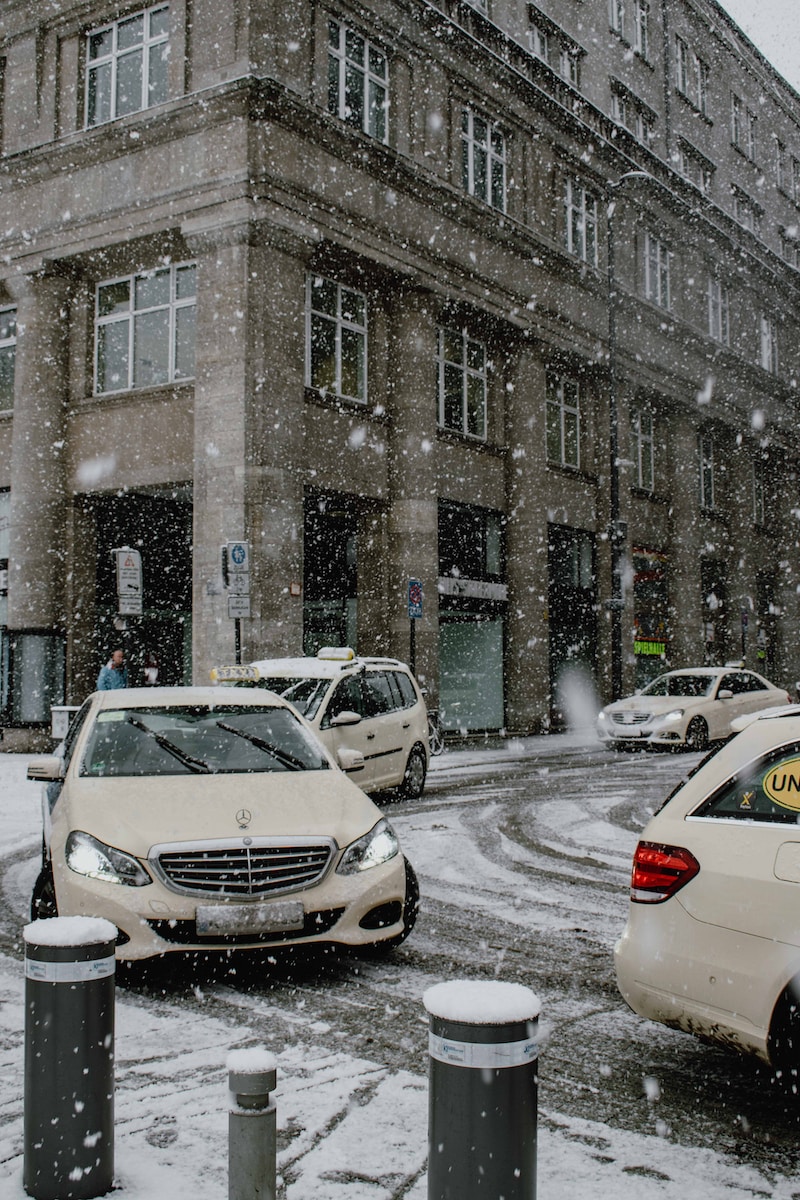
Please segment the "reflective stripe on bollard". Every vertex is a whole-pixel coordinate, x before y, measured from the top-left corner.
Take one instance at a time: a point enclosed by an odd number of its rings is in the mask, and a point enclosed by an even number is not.
[[[265,1050],[242,1049],[231,1052],[228,1057],[230,1103],[229,1110],[229,1200],[276,1200],[276,1110],[270,1095],[276,1087],[277,1074],[275,1057]]]
[[[112,1189],[114,1166],[114,1023],[116,926],[101,918],[75,917],[38,920],[25,927],[25,1060],[23,1188],[34,1200],[85,1200],[103,1195]]]
[[[537,1156],[538,1045],[536,1039],[540,1004],[533,991],[520,985],[486,981],[455,981],[428,988],[423,999],[430,1018],[429,1043],[429,1133],[428,1200],[535,1200]]]

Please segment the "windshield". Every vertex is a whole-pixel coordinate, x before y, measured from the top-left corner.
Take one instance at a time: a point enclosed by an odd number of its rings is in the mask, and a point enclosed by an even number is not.
[[[716,683],[717,677],[713,675],[703,674],[696,674],[676,675],[666,674],[659,677],[644,689],[641,694],[651,696],[667,696],[702,697],[710,695]]]
[[[220,773],[251,773],[329,769],[329,763],[320,745],[290,709],[222,704],[213,706],[183,706],[106,709],[99,712],[88,739],[81,768],[82,776],[151,776]]]
[[[270,689],[288,702],[299,712],[309,720],[315,716],[331,685],[331,679],[263,677],[259,685]]]

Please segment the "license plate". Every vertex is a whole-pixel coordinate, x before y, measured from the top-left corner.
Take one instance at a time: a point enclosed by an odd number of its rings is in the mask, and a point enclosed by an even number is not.
[[[304,907],[300,900],[268,903],[198,906],[196,912],[197,934],[226,935],[293,931],[302,929],[304,924]]]

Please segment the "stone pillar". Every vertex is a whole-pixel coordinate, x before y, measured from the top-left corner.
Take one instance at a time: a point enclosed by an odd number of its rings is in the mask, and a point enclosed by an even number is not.
[[[509,597],[506,637],[506,724],[509,732],[526,733],[538,731],[545,727],[549,714],[549,648],[548,603],[547,500],[541,484],[545,476],[544,401],[545,395],[545,368],[532,349],[525,345],[519,352],[507,401],[508,456],[507,469],[508,520],[507,527],[507,565]]]
[[[423,617],[415,622],[416,677],[428,688],[432,705],[438,699],[438,534],[436,377],[435,372],[437,324],[435,304],[431,295],[421,292],[399,293],[391,323],[390,360],[394,363],[390,399],[393,422],[389,444],[390,502],[388,521],[388,559],[386,575],[390,653],[408,662],[411,654],[407,597],[408,579],[415,578],[422,582],[424,597]]]
[[[705,518],[698,517],[699,491],[697,429],[693,422],[676,414],[670,423],[670,478],[664,491],[672,498],[671,530],[673,535],[669,549],[668,578],[670,622],[669,667],[674,668],[704,661],[704,646],[702,619],[701,568],[701,540],[704,534]]]
[[[226,541],[248,538],[245,515],[245,462],[248,362],[248,284],[251,226],[245,222],[226,225],[221,222],[215,227],[191,233],[187,241],[197,262],[196,356],[195,374],[193,524],[193,675],[195,683],[207,683],[212,666],[234,660],[235,624],[227,616],[227,599],[222,588],[219,550]]]
[[[68,336],[71,281],[62,275],[44,273],[12,280],[8,286],[17,304],[17,340],[12,448],[8,629],[62,630],[68,622],[63,606],[65,567],[65,478],[64,455],[65,418],[68,395]]]

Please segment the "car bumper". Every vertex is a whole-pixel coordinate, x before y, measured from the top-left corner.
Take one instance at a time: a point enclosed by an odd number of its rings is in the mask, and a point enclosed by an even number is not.
[[[302,891],[283,893],[273,898],[276,906],[289,901],[301,901],[303,910],[303,926],[299,929],[252,929],[247,932],[203,935],[197,932],[197,907],[215,903],[209,896],[190,897],[174,893],[157,880],[143,887],[131,887],[83,877],[62,866],[55,874],[58,909],[60,916],[103,916],[118,927],[117,955],[118,960],[138,960],[180,951],[222,951],[323,943],[358,948],[392,939],[403,933],[406,892],[405,858],[400,853],[387,862],[353,875],[339,875],[330,870],[318,884]],[[247,903],[270,906],[270,897],[260,896]],[[238,899],[219,902],[221,909],[242,902]]]
[[[637,745],[674,746],[683,745],[685,741],[685,727],[661,724],[655,725],[649,723],[644,726],[632,726],[620,725],[608,722],[598,724],[597,730],[600,740],[608,745],[625,744]]]
[[[768,1060],[769,1025],[777,998],[798,967],[798,949],[774,941],[696,921],[675,898],[662,904],[631,904],[627,925],[614,950],[618,989],[628,1005],[640,1016]]]

